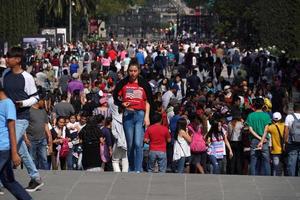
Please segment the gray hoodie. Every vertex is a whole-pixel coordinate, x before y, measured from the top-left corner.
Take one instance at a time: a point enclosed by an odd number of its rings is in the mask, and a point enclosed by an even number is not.
[[[117,107],[114,103],[113,96],[109,97],[108,102],[109,110],[112,115],[112,133],[116,140],[117,147],[119,147],[125,150],[127,150],[127,145],[124,131],[122,121],[123,121],[123,117],[122,113],[119,113],[118,110],[118,105]]]

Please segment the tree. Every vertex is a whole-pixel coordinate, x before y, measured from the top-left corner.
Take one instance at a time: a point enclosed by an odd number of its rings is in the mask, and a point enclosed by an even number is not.
[[[289,52],[289,55],[295,57],[300,57],[300,1],[290,0],[283,1],[279,0],[270,1],[266,0],[216,0],[213,6],[213,11],[218,17],[218,24],[215,29],[218,37],[221,38],[226,38],[229,40],[238,40],[245,47],[257,48],[259,46],[265,47],[274,45],[283,50]]]
[[[97,0],[46,0],[48,1],[43,0],[39,0],[39,8],[43,7],[44,5],[47,9],[47,13],[50,14],[54,14],[54,16],[58,18],[62,18],[63,17],[65,12],[69,12],[69,8],[70,4],[74,4],[75,11],[76,13],[80,13],[86,15],[95,11]]]
[[[4,0],[0,0],[0,38],[8,41],[10,46],[19,44],[22,37],[26,35],[31,35],[36,33],[38,28],[36,18],[36,0],[12,0],[8,1]]]
[[[300,40],[299,36],[300,32],[300,23],[299,19],[300,7],[300,1],[289,0],[283,1],[278,0],[270,2],[266,0],[262,0],[257,3],[258,10],[256,23],[258,27],[259,37],[261,42],[263,46],[270,46],[275,45],[281,49],[287,51],[290,56],[300,57],[300,49],[299,51]]]
[[[256,39],[256,29],[253,23],[254,19],[254,15],[256,12],[254,6],[258,0],[254,0],[250,2],[249,0],[216,0],[213,6],[213,11],[217,16],[218,20],[218,24],[216,27],[216,32],[219,38],[225,38],[229,40],[238,40],[242,45],[243,43],[246,47],[250,45],[248,44],[253,44],[258,42]]]

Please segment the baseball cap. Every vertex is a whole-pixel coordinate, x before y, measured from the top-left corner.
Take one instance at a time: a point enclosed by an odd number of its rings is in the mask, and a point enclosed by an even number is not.
[[[78,79],[79,78],[79,74],[77,73],[73,73],[72,77],[75,79]]]
[[[277,121],[281,120],[282,116],[280,112],[275,112],[274,114],[273,112],[273,117],[271,118],[275,121]]]

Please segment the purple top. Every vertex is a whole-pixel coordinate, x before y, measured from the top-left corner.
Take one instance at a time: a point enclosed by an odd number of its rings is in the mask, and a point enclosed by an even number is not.
[[[69,82],[68,87],[68,92],[72,94],[73,94],[74,90],[80,90],[80,93],[83,92],[84,88],[83,83],[81,81],[77,80],[71,80],[73,81]]]

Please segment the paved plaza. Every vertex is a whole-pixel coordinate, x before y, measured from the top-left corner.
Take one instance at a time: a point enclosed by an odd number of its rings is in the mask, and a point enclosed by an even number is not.
[[[41,190],[31,194],[35,200],[195,200],[199,199],[208,200],[300,200],[300,178],[292,177],[265,177],[222,175],[171,174],[150,174],[144,173],[140,174],[126,173],[101,173],[78,171],[43,171],[41,172],[45,185]],[[17,170],[16,175],[17,179],[25,186],[29,180],[25,170]],[[5,195],[0,197],[0,199],[10,200],[14,198],[5,190]]]

